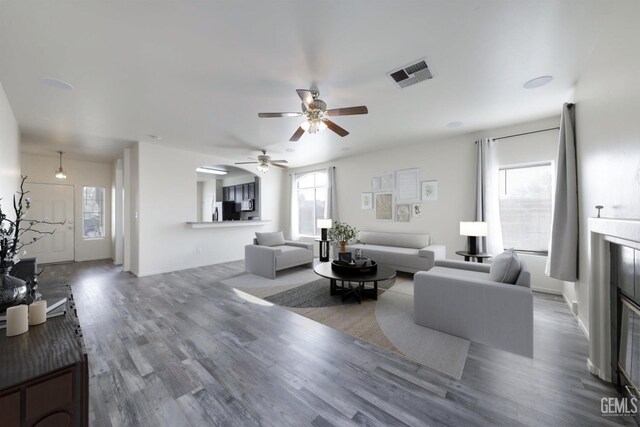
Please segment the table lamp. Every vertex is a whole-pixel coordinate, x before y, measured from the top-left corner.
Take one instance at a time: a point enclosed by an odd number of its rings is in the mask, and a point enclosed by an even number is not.
[[[332,228],[332,219],[318,219],[317,222],[317,227],[321,229],[321,239],[323,240],[327,240],[327,229]]]
[[[327,229],[332,227],[332,219],[317,219],[317,227],[321,229],[321,239],[317,242],[319,242],[319,258],[320,262],[329,262],[329,243],[327,233]]]
[[[487,236],[488,232],[488,227],[486,222],[460,222],[460,235],[464,236],[468,236],[469,253],[474,255],[480,253],[480,248],[481,238],[479,237]]]

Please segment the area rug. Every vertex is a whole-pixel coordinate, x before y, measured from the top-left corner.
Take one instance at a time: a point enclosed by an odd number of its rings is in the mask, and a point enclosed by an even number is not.
[[[289,283],[262,283],[257,279],[251,277],[247,287],[242,282],[246,275],[224,281],[234,280],[238,289],[276,304],[323,324],[401,355],[421,364],[457,379],[461,378],[469,347],[469,341],[417,325],[413,321],[413,281],[407,277],[399,276],[395,281],[379,282],[378,300],[364,299],[360,305],[352,297],[343,303],[340,296],[329,296],[329,279],[320,279],[314,274],[313,280],[295,285],[292,278],[284,279]]]
[[[320,278],[309,283],[287,289],[269,296],[264,297],[264,299],[277,305],[289,308],[325,307],[352,304],[358,304],[357,300],[353,297],[347,298],[343,303],[341,295],[330,295],[329,290],[330,283],[328,279]],[[378,282],[378,296],[393,285],[394,280]]]
[[[271,279],[249,273],[245,273],[228,279],[222,280],[221,283],[230,287],[239,289],[258,297],[263,298],[278,293],[312,282],[318,278],[314,271],[308,267],[295,267],[277,273],[276,279]]]

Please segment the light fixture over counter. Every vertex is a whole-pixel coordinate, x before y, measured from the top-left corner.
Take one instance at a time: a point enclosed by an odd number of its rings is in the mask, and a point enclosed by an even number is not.
[[[219,175],[227,175],[229,171],[224,170],[211,168],[207,167],[199,167],[195,169],[197,172],[210,174]]]
[[[58,151],[60,157],[59,158],[59,167],[56,171],[55,176],[58,179],[66,179],[67,177],[65,170],[63,169],[62,162],[62,157],[63,153],[62,151]]]

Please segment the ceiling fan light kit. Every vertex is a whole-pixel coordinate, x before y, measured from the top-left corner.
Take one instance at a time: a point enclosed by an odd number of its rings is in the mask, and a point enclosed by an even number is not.
[[[361,106],[332,109],[328,110],[325,102],[319,98],[319,92],[315,90],[297,89],[296,91],[302,101],[302,113],[291,112],[269,113],[259,113],[257,117],[262,118],[297,117],[305,116],[307,118],[294,133],[290,139],[292,142],[298,141],[305,132],[314,134],[328,128],[343,138],[350,133],[329,119],[328,117],[350,115],[368,114],[368,110],[366,106]]]
[[[286,168],[287,160],[271,160],[270,156],[266,155],[266,150],[261,150],[262,154],[258,156],[257,161],[240,162],[236,162],[235,165],[252,164],[257,164],[257,170],[263,173],[268,172],[271,166],[282,168]]]

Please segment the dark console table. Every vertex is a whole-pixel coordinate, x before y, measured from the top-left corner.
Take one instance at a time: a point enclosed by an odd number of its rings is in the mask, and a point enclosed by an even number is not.
[[[70,286],[60,281],[41,282],[39,289],[45,299],[67,297],[66,314],[49,319],[43,324],[30,327],[27,333],[14,337],[6,337],[6,330],[0,330],[0,426],[6,427],[45,426],[88,426],[88,368],[87,355]]]

